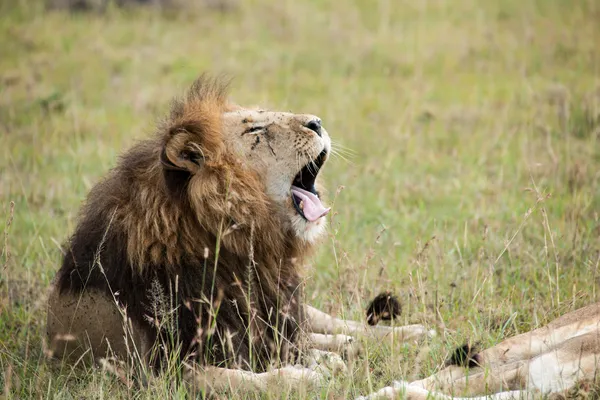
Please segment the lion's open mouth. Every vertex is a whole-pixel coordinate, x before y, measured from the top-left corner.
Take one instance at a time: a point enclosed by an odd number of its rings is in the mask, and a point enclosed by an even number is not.
[[[323,150],[315,160],[305,165],[295,177],[291,187],[291,194],[293,203],[298,214],[308,221],[313,222],[326,215],[330,210],[330,208],[326,208],[321,202],[315,187],[315,181],[320,169],[323,165],[327,156],[327,151]]]

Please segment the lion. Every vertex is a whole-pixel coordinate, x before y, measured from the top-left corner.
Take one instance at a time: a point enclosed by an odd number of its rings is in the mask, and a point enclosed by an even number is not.
[[[159,125],[155,137],[139,142],[121,156],[117,165],[90,192],[81,211],[76,229],[65,247],[64,261],[54,280],[48,302],[47,333],[49,351],[54,357],[75,362],[81,359],[134,358],[157,371],[174,358],[187,367],[191,377],[206,391],[243,388],[264,389],[273,378],[282,377],[293,385],[303,379],[319,383],[325,375],[310,367],[296,368],[298,360],[327,352],[354,353],[360,349],[353,337],[393,338],[397,341],[413,341],[435,334],[421,325],[368,327],[364,322],[340,320],[303,303],[303,265],[325,233],[328,208],[322,198],[318,178],[331,153],[331,139],[318,116],[240,107],[228,100],[226,83],[202,75],[182,98],[174,100],[169,116]]]
[[[495,346],[480,352],[473,352],[469,346],[464,347],[451,358],[448,366],[427,378],[413,382],[396,381],[392,386],[386,387],[368,396],[356,400],[367,400],[405,398],[410,400],[443,399],[463,399],[453,395],[464,396],[469,399],[507,399],[544,398],[551,393],[559,398],[581,398],[577,394],[580,390],[579,386],[597,385],[597,375],[600,365],[600,303],[596,303],[568,313],[556,319],[545,326],[505,340]]]

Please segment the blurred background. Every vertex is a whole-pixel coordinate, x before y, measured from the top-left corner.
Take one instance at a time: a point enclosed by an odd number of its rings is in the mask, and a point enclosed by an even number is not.
[[[153,132],[155,123],[166,114],[171,97],[182,93],[201,72],[232,76],[231,98],[239,104],[320,115],[339,152],[322,171],[333,211],[328,237],[313,261],[306,292],[310,302],[332,313],[362,320],[367,300],[384,289],[398,293],[405,307],[401,323],[424,323],[439,330],[424,363],[417,362],[418,349],[371,343],[366,355],[349,374],[318,394],[328,398],[349,398],[395,380],[430,374],[453,346],[469,338],[490,345],[507,336],[540,326],[562,313],[597,300],[600,252],[600,3],[595,0],[308,0],[304,1],[234,0],[0,0],[0,232],[0,398],[55,398],[185,397],[185,390],[164,380],[140,391],[126,388],[119,380],[94,369],[85,374],[46,363],[43,351],[45,294],[61,260],[60,246],[74,229],[78,210],[89,189],[113,166],[119,153]]]

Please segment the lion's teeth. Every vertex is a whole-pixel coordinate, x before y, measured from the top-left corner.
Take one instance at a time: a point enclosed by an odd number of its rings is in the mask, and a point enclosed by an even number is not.
[[[302,199],[299,204],[299,207],[302,211],[304,207],[304,203]]]

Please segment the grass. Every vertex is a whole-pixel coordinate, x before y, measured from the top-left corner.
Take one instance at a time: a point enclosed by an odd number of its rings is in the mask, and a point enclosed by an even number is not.
[[[597,300],[600,272],[600,5],[594,0],[391,1],[387,0],[292,1],[240,0],[223,12],[207,6],[188,12],[161,13],[152,9],[109,9],[104,13],[48,12],[37,2],[0,0],[0,215],[5,223],[0,267],[0,398],[129,398],[186,397],[186,392],[166,377],[157,377],[144,389],[130,389],[100,370],[77,371],[47,363],[42,348],[45,321],[44,296],[61,259],[59,246],[74,229],[78,209],[88,190],[114,163],[119,152],[152,132],[155,121],[166,112],[171,96],[181,93],[201,71],[233,75],[232,98],[239,103],[320,115],[333,139],[356,154],[348,160],[334,159],[324,171],[334,211],[329,236],[314,259],[307,292],[310,303],[332,313],[362,320],[365,303],[381,290],[392,289],[404,301],[403,323],[425,323],[441,332],[417,364],[418,348],[367,343],[364,358],[352,367],[349,376],[334,382],[317,395],[329,398],[353,397],[401,378],[408,379],[433,373],[452,347],[468,338],[490,346],[507,336],[535,328],[568,311]],[[267,398],[287,397],[275,390]]]

